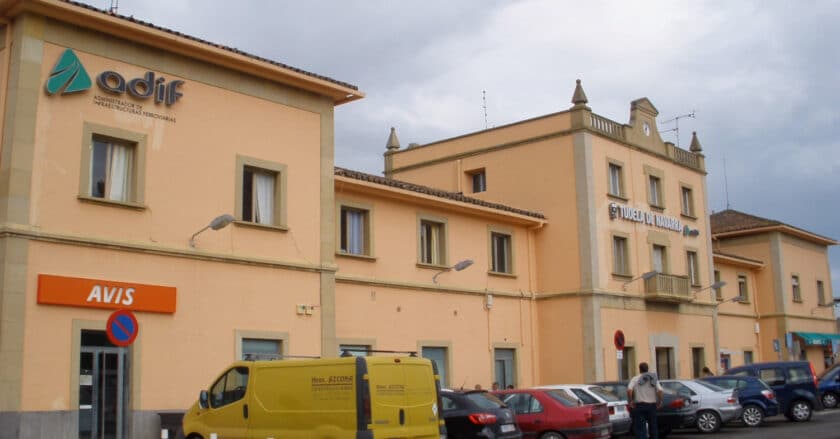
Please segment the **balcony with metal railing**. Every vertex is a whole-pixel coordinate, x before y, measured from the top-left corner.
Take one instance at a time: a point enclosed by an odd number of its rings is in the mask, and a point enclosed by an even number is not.
[[[650,301],[673,302],[687,302],[692,300],[692,293],[688,276],[682,276],[658,273],[654,276],[645,280],[644,289],[644,293],[645,299]]]

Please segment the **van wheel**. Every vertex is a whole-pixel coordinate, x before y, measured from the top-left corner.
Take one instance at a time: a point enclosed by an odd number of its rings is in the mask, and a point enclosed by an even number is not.
[[[202,436],[201,436],[197,434],[190,434],[190,435],[185,438],[188,439],[203,439]]]
[[[828,409],[832,408],[836,408],[838,405],[838,395],[832,392],[825,392],[822,397],[822,401],[824,408]]]
[[[706,410],[698,413],[696,425],[698,430],[702,433],[713,433],[717,431],[721,428],[721,422],[720,418],[716,412]]]
[[[560,434],[556,432],[546,432],[540,436],[540,439],[564,439],[564,437]]]
[[[807,402],[803,400],[796,400],[792,405],[789,410],[790,412],[790,416],[793,421],[800,422],[808,421],[811,417],[812,413],[811,405]]]
[[[744,408],[743,413],[741,418],[745,425],[752,427],[756,427],[760,425],[763,421],[764,415],[763,410],[759,407],[755,405],[748,405]]]

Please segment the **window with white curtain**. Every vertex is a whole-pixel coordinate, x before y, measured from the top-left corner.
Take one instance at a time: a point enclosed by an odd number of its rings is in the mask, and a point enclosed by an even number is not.
[[[135,147],[133,143],[95,135],[92,138],[92,150],[90,168],[90,196],[114,201],[125,202],[133,201],[132,196],[135,178],[134,173],[134,161]]]
[[[502,273],[512,273],[511,235],[495,232],[491,232],[491,251],[492,255],[491,268],[491,272]]]
[[[369,211],[364,209],[342,206],[340,218],[340,249],[342,253],[357,255],[370,255],[369,244],[369,228],[368,224]]]
[[[428,220],[421,220],[420,225],[420,262],[425,264],[440,265],[445,265],[445,223]]]
[[[242,220],[259,224],[268,225],[275,225],[275,207],[276,173],[274,172],[252,167],[245,167],[243,173],[242,216]]]
[[[687,251],[687,272],[690,282],[691,286],[700,286],[699,271],[699,264],[697,254],[695,251]]]

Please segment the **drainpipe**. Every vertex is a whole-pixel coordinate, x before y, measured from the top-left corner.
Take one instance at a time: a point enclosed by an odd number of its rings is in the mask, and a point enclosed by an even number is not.
[[[537,341],[535,335],[535,324],[536,308],[535,285],[536,269],[534,262],[536,258],[532,257],[535,250],[535,241],[534,236],[536,232],[544,227],[545,223],[542,222],[537,225],[528,228],[528,266],[529,270],[528,277],[528,289],[530,293],[530,322],[531,348],[531,366],[532,372],[531,381],[531,385],[535,385],[538,383],[537,376],[539,372],[537,365]]]
[[[0,120],[0,134],[5,135],[5,124],[7,108],[6,109],[6,104],[8,93],[8,84],[11,68],[10,62],[12,47],[11,48],[12,38],[11,29],[12,25],[11,21],[4,17],[0,17],[0,25],[5,26],[5,40],[4,38],[5,48],[4,60],[6,67],[5,74],[2,79],[2,84],[0,84],[0,91],[2,91],[0,98],[0,106],[3,110]],[[2,152],[2,147],[3,145],[2,138],[0,138],[0,152]]]

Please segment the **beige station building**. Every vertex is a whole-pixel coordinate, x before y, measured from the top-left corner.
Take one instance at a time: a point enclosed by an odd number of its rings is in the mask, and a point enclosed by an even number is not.
[[[819,371],[835,360],[837,335],[827,248],[837,241],[797,227],[735,211],[708,212],[705,157],[696,134],[687,151],[659,138],[656,107],[646,97],[630,103],[629,123],[621,123],[593,113],[580,82],[573,88],[571,106],[555,113],[428,144],[402,147],[393,129],[384,149],[384,177],[340,168],[334,162],[334,107],[365,97],[355,86],[137,20],[63,0],[0,0],[0,355],[0,438],[160,438],[161,414],[182,413],[231,361],[251,356],[337,356],[343,350],[413,351],[438,363],[444,385],[455,388],[492,384],[520,386],[627,378],[639,361],[648,361],[661,377],[693,377],[704,365],[720,371],[740,363],[805,358]],[[614,341],[622,333],[625,346],[619,355]]]

